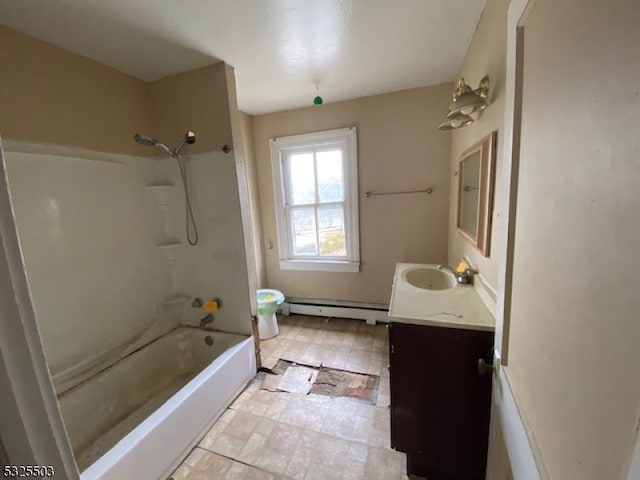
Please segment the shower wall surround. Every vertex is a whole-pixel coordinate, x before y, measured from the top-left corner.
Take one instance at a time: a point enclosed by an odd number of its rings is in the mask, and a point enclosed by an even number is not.
[[[159,252],[153,249],[155,225],[160,221],[160,214],[154,200],[144,188],[151,178],[155,167],[154,160],[120,155],[91,156],[91,152],[76,151],[74,157],[68,154],[21,153],[15,142],[7,142],[7,166],[13,206],[35,310],[51,373],[58,390],[66,388],[81,380],[112,357],[122,356],[139,341],[171,329],[178,320],[157,322],[159,300],[170,295],[172,289],[169,268]]]
[[[191,194],[201,239],[197,247],[190,247],[184,238],[184,195],[181,190],[178,166],[173,158],[150,158],[107,154],[43,145],[35,149],[15,141],[8,142],[6,155],[11,193],[35,309],[51,373],[58,392],[64,391],[153,339],[182,324],[196,325],[207,312],[190,307],[194,296],[206,300],[218,297],[223,300],[222,308],[215,314],[214,328],[235,333],[251,334],[242,227],[233,154],[214,152],[185,156],[189,170]],[[159,205],[151,189],[145,187],[154,184],[177,185],[168,193],[166,206]],[[175,252],[175,261],[168,260],[162,245],[171,239],[180,243]],[[171,302],[176,295],[184,295],[183,302]]]
[[[177,164],[173,158],[163,158],[158,161],[158,172],[157,183],[177,185],[168,204],[169,230],[173,236],[182,238],[182,244],[177,251],[176,263],[171,272],[174,291],[201,298],[204,302],[219,297],[222,301],[222,308],[213,313],[215,318],[212,327],[219,330],[248,335],[252,334],[249,321],[242,322],[237,319],[250,319],[249,294],[247,288],[247,274],[234,154],[218,151],[184,156],[189,173],[189,191],[200,237],[198,245],[191,247],[185,241],[185,201]],[[190,301],[183,307],[181,320],[188,325],[197,325],[206,312],[203,308],[193,308]]]

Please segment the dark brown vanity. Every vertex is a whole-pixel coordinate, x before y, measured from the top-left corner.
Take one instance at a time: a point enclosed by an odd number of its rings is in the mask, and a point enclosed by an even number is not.
[[[480,375],[478,369],[478,359],[482,358],[490,363],[493,350],[493,332],[408,324],[392,322],[389,327],[390,343],[391,421],[391,447],[407,453],[407,473],[433,480],[484,480],[486,465],[491,398],[491,374]]]
[[[407,473],[430,480],[485,480],[492,387],[492,371],[485,366],[493,362],[494,318],[473,285],[457,285],[454,276],[435,265],[405,264],[399,263],[396,267],[393,292],[390,307],[389,343],[390,347],[391,431],[391,447],[407,454]]]

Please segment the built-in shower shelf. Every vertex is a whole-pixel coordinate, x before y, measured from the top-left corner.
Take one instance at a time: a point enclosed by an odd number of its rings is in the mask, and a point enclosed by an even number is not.
[[[150,189],[153,193],[157,202],[161,206],[168,205],[170,196],[175,189],[175,185],[171,184],[149,184],[146,188]]]
[[[176,294],[169,297],[162,301],[162,305],[169,306],[175,306],[183,304],[189,301],[190,297],[182,294]]]
[[[184,244],[177,242],[170,242],[166,243],[162,243],[155,246],[160,249],[163,253],[168,261],[174,262],[177,257],[177,250]]]

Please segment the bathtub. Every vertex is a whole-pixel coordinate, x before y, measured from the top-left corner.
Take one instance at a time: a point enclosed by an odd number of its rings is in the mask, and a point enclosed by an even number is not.
[[[185,327],[180,327],[154,341],[59,396],[58,400],[82,480],[165,479],[210,427],[256,372],[254,344],[252,337]]]

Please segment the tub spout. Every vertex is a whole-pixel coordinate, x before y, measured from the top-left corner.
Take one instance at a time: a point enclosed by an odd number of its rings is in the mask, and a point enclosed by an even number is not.
[[[208,324],[212,323],[214,320],[214,316],[210,313],[207,314],[207,315],[200,320],[199,324],[201,328],[206,326]]]

